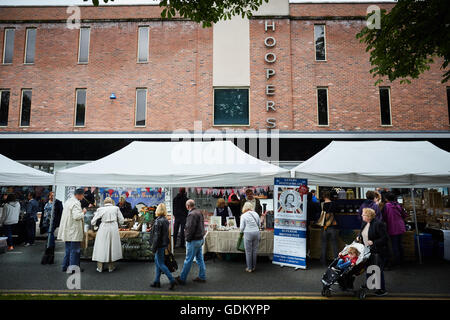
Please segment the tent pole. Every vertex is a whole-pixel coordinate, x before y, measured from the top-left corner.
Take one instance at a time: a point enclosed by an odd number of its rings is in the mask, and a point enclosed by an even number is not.
[[[416,211],[414,193],[414,188],[411,188],[411,198],[413,206],[414,217],[415,225],[417,240],[418,251],[419,259],[419,264],[422,264],[422,258],[421,253],[419,232],[418,228]]]

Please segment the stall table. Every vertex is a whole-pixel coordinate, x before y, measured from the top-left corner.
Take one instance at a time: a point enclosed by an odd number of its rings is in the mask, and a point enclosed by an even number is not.
[[[244,253],[236,249],[238,240],[241,231],[237,230],[235,231],[208,231],[205,237],[205,241],[203,249],[203,253],[211,252],[218,253]],[[273,231],[264,230],[260,232],[261,236],[261,240],[259,246],[258,255],[264,255],[271,256],[273,253],[273,249],[274,235]]]

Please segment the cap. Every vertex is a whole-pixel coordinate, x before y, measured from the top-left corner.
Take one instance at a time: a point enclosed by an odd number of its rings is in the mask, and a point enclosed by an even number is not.
[[[77,195],[84,195],[84,190],[83,188],[79,188],[75,190],[74,194]]]

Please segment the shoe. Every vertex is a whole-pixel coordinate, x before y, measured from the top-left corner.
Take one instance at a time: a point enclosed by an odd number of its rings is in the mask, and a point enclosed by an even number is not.
[[[181,285],[185,285],[187,283],[181,279],[180,276],[176,277],[175,279],[177,283],[177,284]]]
[[[379,297],[384,296],[385,296],[389,293],[385,290],[382,290],[380,289],[375,291],[375,295]]]
[[[245,271],[250,273],[251,272],[252,272],[250,269],[246,268]]]
[[[195,282],[204,283],[207,281],[204,279],[202,279],[198,277],[192,280]]]
[[[114,271],[116,268],[115,266],[114,268],[110,269],[109,270],[110,273]]]
[[[100,273],[102,273],[102,269],[96,268],[96,271]]]
[[[27,243],[23,246],[26,247],[31,246],[29,245],[31,244]]]
[[[13,246],[9,246],[7,250],[10,251],[14,250],[14,247]]]
[[[176,285],[176,281],[175,281],[171,283],[169,289],[170,290],[174,290]]]
[[[155,282],[150,285],[150,286],[154,288],[161,288],[161,286],[159,282]]]

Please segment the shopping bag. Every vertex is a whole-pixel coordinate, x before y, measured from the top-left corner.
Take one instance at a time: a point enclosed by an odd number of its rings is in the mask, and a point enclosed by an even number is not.
[[[317,226],[324,227],[326,218],[326,213],[323,208],[324,204],[322,202],[321,207],[322,208],[320,216],[316,223]]]
[[[172,253],[167,250],[165,250],[164,263],[168,268],[170,272],[174,272],[178,269],[178,265]]]
[[[245,252],[244,239],[243,235],[244,236],[243,232],[241,232],[239,236],[237,244],[237,248],[235,248],[239,251]]]

